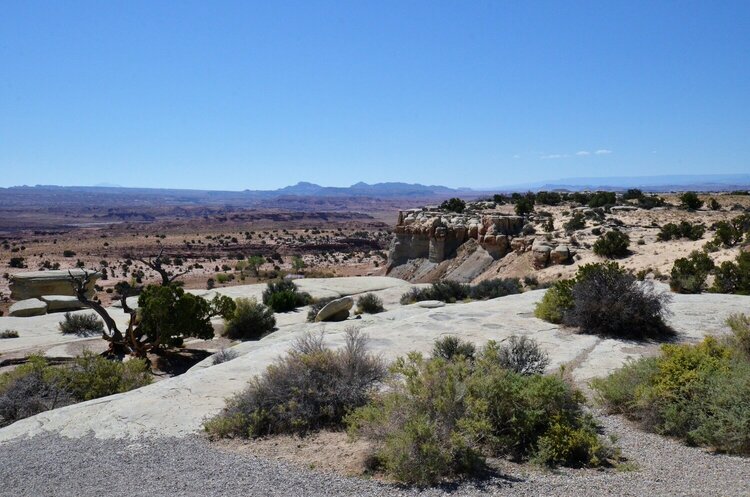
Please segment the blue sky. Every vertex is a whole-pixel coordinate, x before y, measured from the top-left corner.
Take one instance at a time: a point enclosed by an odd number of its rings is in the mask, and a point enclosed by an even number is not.
[[[302,180],[342,187],[357,182],[403,181],[479,188],[565,177],[750,172],[750,2],[634,1],[619,2],[391,1],[304,2],[70,1],[61,2],[5,1],[0,9],[0,186],[43,184],[76,185],[106,183],[135,186],[241,190],[276,188]]]

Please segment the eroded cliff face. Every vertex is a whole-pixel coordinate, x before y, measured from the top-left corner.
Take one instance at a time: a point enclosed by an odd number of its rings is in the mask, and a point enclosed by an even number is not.
[[[525,219],[520,216],[512,216],[495,213],[475,213],[459,214],[423,209],[414,209],[400,212],[389,254],[389,267],[397,266],[411,259],[425,258],[434,263],[439,263],[453,255],[459,247],[469,239],[473,239],[494,258],[503,257],[510,249],[511,238],[520,235]]]
[[[536,269],[555,264],[563,264],[569,261],[572,255],[569,248],[565,245],[532,236],[523,236],[522,231],[527,221],[524,217],[499,213],[492,203],[478,203],[460,214],[432,208],[413,209],[400,212],[388,256],[387,273],[413,281],[426,281],[446,278],[468,281],[481,277],[483,271],[513,251],[517,254],[530,253],[530,262]]]

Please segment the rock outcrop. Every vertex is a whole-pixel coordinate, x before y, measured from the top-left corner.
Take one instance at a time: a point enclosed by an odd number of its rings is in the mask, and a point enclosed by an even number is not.
[[[49,295],[63,295],[74,296],[75,294],[70,281],[70,275],[79,277],[84,275],[84,271],[80,269],[73,269],[69,270],[57,270],[28,272],[11,275],[9,285],[11,292],[11,299],[19,301],[34,298],[39,298]],[[89,273],[91,277],[87,289],[89,293],[89,297],[93,297],[94,293],[94,284],[101,274],[97,272],[95,273]]]
[[[401,264],[411,259],[425,258],[434,263],[439,263],[452,256],[460,246],[472,238],[495,259],[502,257],[510,250],[510,239],[521,232],[524,222],[523,217],[506,215],[498,213],[486,213],[470,212],[462,214],[451,213],[438,210],[415,209],[406,211],[400,211],[397,225],[394,231],[395,235],[389,253],[389,268]]]
[[[342,321],[348,318],[350,309],[353,307],[354,302],[352,297],[346,296],[332,301],[327,304],[317,313],[315,321],[317,322],[326,321]]]
[[[47,311],[47,303],[37,298],[32,298],[30,299],[25,299],[15,303],[9,308],[9,315],[12,317],[26,317],[44,315]]]
[[[425,281],[424,275],[466,282],[476,279],[496,261],[511,252],[522,253],[529,251],[533,266],[538,269],[557,264],[566,264],[572,260],[573,253],[566,243],[522,235],[525,217],[503,214],[483,203],[474,203],[469,211],[459,214],[429,208],[400,211],[388,257],[387,273],[414,281]],[[442,263],[452,257],[455,263],[447,266]],[[393,269],[408,263],[413,267]]]

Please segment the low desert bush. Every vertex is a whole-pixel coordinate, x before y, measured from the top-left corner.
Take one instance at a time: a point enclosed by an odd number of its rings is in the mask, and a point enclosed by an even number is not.
[[[520,280],[516,278],[508,278],[506,279],[497,279],[485,280],[474,286],[449,280],[438,282],[427,288],[412,288],[401,297],[401,304],[404,305],[426,300],[436,300],[451,303],[468,299],[482,300],[500,297],[518,293],[522,290]]]
[[[567,233],[571,233],[578,230],[584,229],[586,226],[586,220],[584,214],[579,212],[577,212],[572,215],[571,219],[564,223],[563,227]]]
[[[720,221],[714,225],[715,231],[714,243],[718,246],[732,247],[740,243],[745,239],[750,240],[750,214],[744,214],[734,218],[729,221]]]
[[[262,295],[262,300],[264,304],[270,307],[276,312],[288,312],[311,303],[312,299],[308,293],[299,291],[293,281],[283,279],[273,282],[269,282]]]
[[[432,357],[438,357],[447,360],[452,360],[458,357],[463,357],[472,360],[476,352],[476,347],[470,342],[465,341],[455,336],[450,335],[440,339],[436,340],[433,346]]]
[[[440,209],[452,212],[461,213],[465,210],[466,206],[466,202],[459,198],[453,198],[443,201],[440,205]]]
[[[674,332],[665,324],[664,319],[668,313],[665,305],[670,299],[669,294],[656,291],[650,282],[640,282],[616,263],[591,264],[580,267],[571,291],[574,306],[564,313],[563,322],[568,325],[578,327],[582,332],[628,339],[667,338]]]
[[[393,367],[389,388],[375,397],[371,403],[353,412],[347,419],[350,434],[375,442],[375,461],[387,473],[399,481],[424,485],[433,484],[454,476],[471,473],[483,467],[485,456],[507,456],[521,461],[531,459],[545,465],[598,466],[606,463],[613,451],[598,437],[593,420],[582,411],[583,396],[557,376],[523,375],[499,366],[497,345],[489,344],[471,361],[460,354],[449,360],[439,357],[426,359],[416,352],[397,360]]]
[[[700,293],[705,289],[707,276],[714,267],[712,259],[704,252],[693,251],[687,258],[680,258],[675,261],[672,268],[670,276],[670,288],[677,293],[690,294],[695,294]]]
[[[78,314],[74,314],[67,312],[64,316],[64,320],[59,323],[59,328],[63,334],[75,334],[81,336],[101,335],[104,331],[104,324],[98,316],[92,313]]]
[[[276,324],[273,310],[258,302],[254,299],[242,298],[235,299],[236,306],[230,318],[225,320],[225,336],[234,340],[256,340],[273,330]]]
[[[372,293],[368,293],[359,297],[356,304],[357,306],[357,312],[360,314],[365,313],[370,314],[374,314],[379,313],[385,311],[382,300],[376,295]]]
[[[18,331],[14,330],[5,330],[1,332],[0,333],[0,339],[5,339],[16,338],[20,337]]]
[[[740,252],[734,261],[725,261],[715,269],[715,276],[714,283],[711,290],[718,293],[726,293],[746,295],[750,295],[750,252]]]
[[[663,345],[660,356],[632,361],[606,378],[594,380],[592,385],[600,401],[608,411],[622,414],[641,423],[644,428],[661,434],[678,437],[693,445],[707,446],[722,452],[750,455],[750,431],[747,426],[750,419],[750,360],[740,344],[748,338],[735,336],[724,341],[709,337],[698,345]]]
[[[153,380],[144,361],[132,360],[125,362],[111,361],[86,351],[83,356],[77,357],[71,365],[51,366],[42,356],[31,356],[28,362],[7,373],[0,374],[0,426],[4,426],[37,413],[78,402],[123,392],[149,384]]]
[[[499,278],[495,279],[488,279],[470,287],[469,294],[470,298],[478,300],[492,299],[509,295],[521,293],[522,290],[520,280],[516,278]]]
[[[303,434],[313,430],[340,427],[345,414],[358,407],[365,405],[377,384],[383,380],[386,370],[381,359],[367,352],[366,347],[367,337],[351,329],[347,331],[345,347],[333,350],[324,346],[323,335],[307,335],[297,341],[290,352],[268,367],[263,374],[252,379],[245,390],[229,400],[222,413],[206,423],[205,428],[213,437],[254,437],[273,434],[290,433]]]
[[[562,324],[565,313],[574,307],[574,303],[572,293],[572,288],[575,281],[571,279],[555,281],[547,290],[542,299],[535,307],[534,313],[537,318],[556,324]]]
[[[628,235],[617,230],[612,230],[597,239],[593,246],[593,252],[597,255],[608,258],[619,258],[627,256],[629,253],[628,247],[629,247],[630,240]]]
[[[543,374],[549,363],[549,357],[547,353],[542,350],[538,343],[534,339],[523,336],[517,336],[513,335],[505,342],[498,346],[496,351],[498,362],[501,367],[523,375],[536,374]]]
[[[674,332],[663,322],[668,313],[665,305],[670,299],[669,294],[656,292],[650,282],[640,282],[615,262],[583,265],[573,279],[558,281],[550,288],[535,309],[535,315],[541,319],[580,328],[581,332],[631,339],[658,338],[665,339],[671,336]]]
[[[704,203],[698,196],[695,192],[689,191],[680,195],[679,198],[681,207],[682,207],[688,210],[696,210],[701,208]]]
[[[232,349],[221,348],[217,353],[212,356],[212,365],[217,365],[222,363],[227,362],[239,357],[239,353]]]
[[[668,240],[684,238],[691,240],[697,240],[702,238],[705,232],[705,226],[701,224],[692,224],[686,221],[683,221],[678,224],[672,223],[668,223],[662,226],[657,236],[658,241],[668,241]]]

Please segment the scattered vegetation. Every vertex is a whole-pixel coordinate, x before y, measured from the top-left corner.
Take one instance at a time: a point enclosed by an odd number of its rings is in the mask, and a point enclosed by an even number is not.
[[[535,340],[524,336],[517,336],[513,335],[505,342],[500,345],[497,351],[497,356],[500,366],[505,369],[524,375],[535,374],[543,374],[549,363],[549,357],[547,353],[543,351]]]
[[[367,338],[356,330],[349,329],[346,336],[346,345],[342,348],[333,350],[324,346],[323,335],[307,335],[297,341],[290,352],[268,367],[263,375],[253,378],[247,389],[229,400],[223,412],[205,424],[205,428],[213,437],[255,437],[273,434],[290,433],[302,434],[322,428],[338,428],[342,426],[344,417],[351,410],[366,404],[375,386],[385,377],[386,369],[381,359],[367,352]]]
[[[267,283],[267,288],[263,291],[262,298],[263,303],[271,308],[276,312],[288,312],[309,304],[312,302],[312,298],[307,292],[300,292],[294,282],[290,280],[282,279]]]
[[[729,221],[720,221],[714,225],[715,231],[714,243],[719,246],[732,247],[740,243],[745,239],[750,242],[750,214],[744,214],[734,218]]]
[[[742,314],[728,320],[734,335],[722,340],[710,336],[698,345],[664,345],[660,356],[633,361],[604,379],[595,380],[592,384],[600,400],[608,411],[622,414],[638,422],[646,429],[661,434],[678,437],[693,445],[699,445],[734,454],[750,455],[750,432],[748,425],[750,414],[750,319]]]
[[[75,334],[79,336],[86,336],[101,335],[105,332],[104,324],[96,314],[89,313],[79,314],[72,314],[68,312],[64,314],[64,319],[59,324],[59,328],[63,334]]]
[[[668,241],[668,240],[685,238],[691,240],[697,240],[702,238],[705,232],[705,226],[701,224],[692,224],[686,221],[683,221],[678,224],[672,223],[668,223],[661,227],[657,237],[658,241]]]
[[[670,275],[670,288],[677,293],[690,294],[695,294],[700,293],[705,290],[707,276],[715,267],[713,261],[705,252],[694,251],[686,258],[679,258],[674,263]]]
[[[42,356],[31,356],[26,363],[9,372],[0,374],[0,426],[4,426],[19,420],[50,409],[131,390],[151,383],[152,379],[145,362],[140,360],[133,360],[125,362],[112,361],[86,351],[69,365],[59,366],[50,365]]]
[[[613,230],[606,233],[597,239],[593,246],[593,252],[597,255],[608,258],[619,258],[627,256],[629,253],[629,248],[630,239],[628,235],[618,230]]]
[[[750,295],[750,252],[740,252],[734,261],[725,261],[715,269],[715,277],[712,291],[720,293],[730,293],[735,294]]]
[[[225,336],[235,340],[256,340],[260,338],[273,330],[276,324],[273,310],[258,302],[254,299],[244,298],[239,298],[235,300],[235,308],[232,314],[225,322]]]
[[[412,288],[402,296],[400,302],[404,305],[426,300],[437,300],[449,303],[453,303],[469,299],[481,300],[490,299],[520,293],[522,288],[519,278],[505,278],[486,280],[481,282],[474,286],[447,280],[435,283],[427,288]]]
[[[578,230],[585,229],[586,225],[584,213],[576,212],[572,215],[571,219],[564,223],[563,227],[567,233],[571,233]]]
[[[434,342],[432,353],[432,358],[441,358],[447,360],[452,360],[457,357],[461,356],[469,359],[473,359],[476,352],[476,347],[470,342],[462,340],[455,336],[449,335]]]
[[[704,204],[704,203],[695,192],[690,191],[682,193],[679,197],[681,207],[689,210],[696,210],[701,208]]]
[[[507,456],[519,461],[530,460],[546,465],[595,466],[604,465],[615,453],[598,435],[593,420],[582,411],[583,395],[557,376],[522,375],[502,367],[498,345],[491,342],[472,359],[463,354],[453,354],[449,360],[439,354],[428,360],[416,352],[396,361],[393,367],[388,389],[374,397],[373,401],[347,417],[349,432],[354,436],[368,439],[376,443],[375,461],[378,466],[395,479],[403,482],[424,485],[437,483],[446,478],[481,470],[486,456]]]
[[[466,202],[459,198],[453,198],[443,201],[440,205],[440,209],[452,212],[461,213],[465,210],[466,206]]]
[[[227,362],[239,357],[239,353],[233,349],[221,348],[217,353],[212,356],[212,365],[217,365],[222,363]]]
[[[561,323],[580,328],[581,332],[630,339],[659,338],[667,338],[674,333],[663,321],[668,312],[665,305],[670,299],[669,294],[656,292],[650,282],[639,282],[636,277],[627,272],[615,262],[583,265],[572,280],[559,281],[552,285],[535,309],[535,315],[550,322]]]
[[[385,311],[382,300],[376,295],[372,293],[368,293],[359,297],[356,304],[357,306],[357,312],[360,314],[365,313],[370,314],[374,314],[379,313]]]

